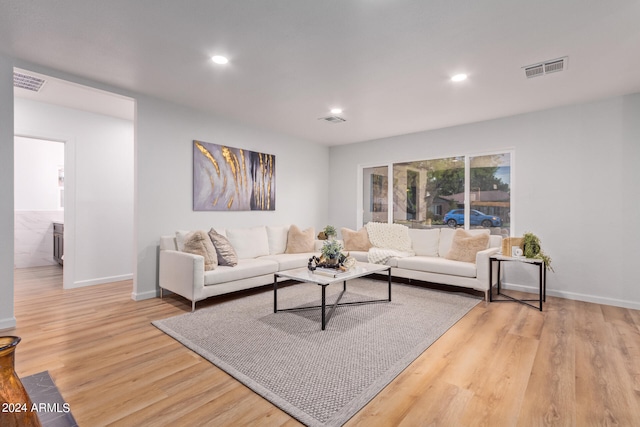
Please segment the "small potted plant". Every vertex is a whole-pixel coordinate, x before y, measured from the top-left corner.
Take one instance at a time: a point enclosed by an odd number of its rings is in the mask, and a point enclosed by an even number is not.
[[[323,232],[327,239],[332,240],[333,240],[337,237],[337,233],[336,228],[330,225],[327,225],[323,230]]]
[[[321,259],[327,264],[332,265],[336,265],[339,263],[342,252],[343,247],[338,241],[334,240],[326,240],[321,249]]]
[[[541,243],[539,238],[534,234],[530,232],[526,232],[523,236],[522,244],[523,254],[526,258],[530,258],[541,259],[545,264],[546,268],[550,271],[554,271],[551,265],[551,257],[544,253],[541,248]]]

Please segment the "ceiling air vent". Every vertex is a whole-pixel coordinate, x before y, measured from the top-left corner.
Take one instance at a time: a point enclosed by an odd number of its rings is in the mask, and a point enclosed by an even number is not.
[[[523,67],[527,78],[531,78],[551,73],[558,72],[565,70],[567,65],[568,57],[562,57],[564,58],[555,59],[532,65]]]
[[[338,116],[326,116],[328,117],[324,117],[317,119],[320,120],[324,120],[331,123],[339,123],[347,121],[343,118]]]
[[[40,78],[22,73],[14,72],[14,87],[20,88],[36,92],[39,92],[46,80]]]

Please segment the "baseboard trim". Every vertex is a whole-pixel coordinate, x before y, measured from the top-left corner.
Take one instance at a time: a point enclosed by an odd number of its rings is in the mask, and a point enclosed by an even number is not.
[[[131,299],[135,301],[139,301],[159,297],[159,290],[155,290],[151,291],[148,291],[140,293],[132,292],[131,297]]]
[[[16,327],[16,319],[15,317],[12,317],[8,318],[0,319],[0,331],[3,330],[12,329]]]
[[[120,281],[131,280],[133,279],[133,274],[125,274],[127,275],[112,276],[74,282],[69,288],[78,288],[82,287],[98,285],[107,283],[111,283]]]
[[[552,290],[547,288],[546,292],[548,296],[558,297],[573,300],[600,304],[632,309],[640,310],[640,302],[629,301],[586,294],[572,292]],[[518,285],[506,282],[501,285],[506,289],[511,289],[513,290],[537,294],[540,291],[538,287]]]

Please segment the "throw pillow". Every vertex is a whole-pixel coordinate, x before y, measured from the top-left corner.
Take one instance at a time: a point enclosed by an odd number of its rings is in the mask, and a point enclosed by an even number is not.
[[[193,231],[189,230],[177,230],[175,234],[176,238],[176,242],[177,250],[179,251],[183,251],[184,247],[184,243],[186,236],[190,234]]]
[[[416,255],[423,256],[428,256],[435,257],[439,256],[438,250],[440,237],[440,228],[435,228],[433,229],[409,229],[408,232],[412,242],[412,248]]]
[[[489,235],[484,233],[475,235],[471,235],[462,229],[457,229],[454,234],[451,248],[445,257],[447,259],[475,263],[476,259],[476,255],[478,252],[487,248],[489,240]]]
[[[218,264],[216,251],[209,237],[205,231],[199,230],[188,234],[185,238],[183,252],[199,255],[204,257],[204,265],[205,271],[213,270]]]
[[[270,255],[281,254],[285,252],[287,244],[287,239],[289,227],[287,226],[266,226],[268,241]]]
[[[341,228],[341,232],[344,243],[344,251],[368,251],[372,246],[370,242],[367,230],[364,227],[357,231],[346,228]]]
[[[218,265],[223,266],[228,266],[232,267],[237,265],[238,261],[238,258],[235,250],[227,238],[222,235],[217,233],[215,229],[211,228],[208,234],[210,239],[213,244],[217,253],[217,259]]]
[[[289,254],[314,252],[315,246],[315,231],[313,227],[308,228],[302,232],[296,225],[291,225],[288,232],[287,239],[287,244],[285,253]]]

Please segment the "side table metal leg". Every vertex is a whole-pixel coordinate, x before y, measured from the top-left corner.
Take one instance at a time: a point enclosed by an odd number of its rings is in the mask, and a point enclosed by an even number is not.
[[[540,302],[539,300],[540,306],[540,311],[542,311],[544,295],[543,283],[544,269],[544,262],[542,262],[541,264],[540,262],[539,273],[539,292]]]
[[[498,260],[497,263],[498,263],[497,268],[497,294],[500,295],[501,287],[501,260]]]
[[[488,298],[489,296],[489,302],[493,301],[492,295],[493,285],[493,261],[490,257],[489,260],[489,285],[490,285],[489,289],[489,293]]]
[[[388,272],[388,301],[391,301],[391,270],[389,267]]]

